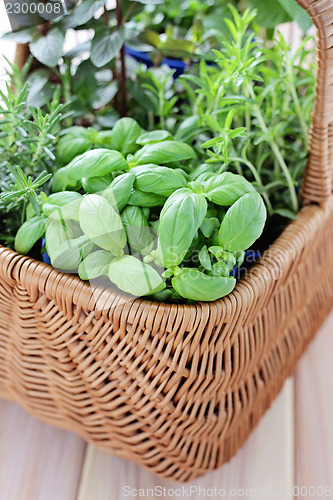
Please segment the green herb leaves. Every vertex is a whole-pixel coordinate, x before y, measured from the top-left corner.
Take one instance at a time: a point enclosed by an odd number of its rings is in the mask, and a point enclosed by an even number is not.
[[[184,188],[178,190],[169,197],[162,210],[160,216],[160,223],[158,231],[159,245],[163,261],[166,268],[179,265],[183,260],[187,252],[198,229],[201,225],[205,217],[207,210],[207,203],[203,196],[199,194],[193,193],[190,189]]]
[[[101,28],[96,32],[92,42],[91,53],[91,60],[94,65],[99,68],[105,65],[111,61],[121,49],[124,43],[124,29],[122,28],[110,32],[110,30],[105,28]]]
[[[258,238],[262,232],[266,219],[266,211],[262,199],[258,193],[253,192],[244,195],[230,207],[222,221],[219,233],[219,244],[225,249],[231,251],[244,250],[250,247]]]
[[[170,168],[154,165],[142,165],[131,170],[131,174],[135,174],[135,187],[140,190],[145,192],[158,194],[166,197],[172,194],[175,190],[186,187],[187,183],[184,176],[179,171],[170,169]]]
[[[146,145],[134,155],[138,165],[152,164],[161,165],[172,162],[178,162],[184,160],[192,159],[196,158],[196,154],[192,148],[186,144],[175,141],[164,141]]]
[[[118,286],[118,288],[135,296],[141,296],[153,294],[164,289],[165,288],[165,284],[162,278],[155,269],[151,266],[142,262],[138,259],[129,255],[125,255],[115,260],[110,264],[108,271],[108,275],[111,281]]]
[[[38,36],[31,42],[29,47],[32,54],[35,58],[43,64],[49,67],[53,67],[57,65],[63,51],[64,33],[55,27],[45,34],[41,34]]]
[[[244,178],[230,172],[226,172],[222,174],[213,176],[205,182],[204,191],[207,194],[207,198],[214,203],[223,206],[230,206],[237,201],[240,197],[249,192],[254,191],[254,187]]]
[[[86,236],[97,245],[103,249],[110,251],[113,255],[118,256],[123,254],[123,249],[126,244],[126,236],[120,216],[106,199],[101,196],[94,194],[85,196],[80,206],[79,217],[81,229]]]
[[[68,178],[73,181],[78,181],[83,178],[102,176],[118,170],[122,170],[128,168],[127,163],[123,155],[119,152],[106,149],[95,149],[87,152],[75,158],[68,166]]]
[[[176,166],[178,162],[193,159],[196,155],[190,146],[174,141],[163,131],[159,134],[144,133],[139,125],[129,117],[118,121],[111,131],[98,132],[74,127],[62,138],[58,148],[60,157],[64,160],[79,152],[66,166],[59,169],[54,177],[53,186],[62,190],[36,200],[42,216],[32,216],[21,228],[16,237],[16,248],[24,254],[45,234],[46,248],[53,266],[64,271],[76,272],[84,280],[107,278],[120,289],[134,296],[150,296],[164,300],[215,300],[229,293],[235,285],[235,279],[229,275],[235,266],[241,263],[244,251],[261,235],[266,216],[266,210],[261,198],[252,185],[241,176],[228,172],[217,175],[209,165],[202,165],[190,175]],[[119,149],[95,148],[100,143]],[[159,165],[162,161],[173,166]],[[68,185],[73,191],[63,190]],[[148,159],[157,163],[144,163]],[[138,141],[146,144],[141,148]]]
[[[72,127],[64,136],[60,138],[57,147],[57,156],[59,160],[63,163],[69,163],[72,159],[81,154],[87,151],[92,145],[96,139],[98,134],[96,130],[88,128],[80,127]]]
[[[179,294],[180,295],[190,300],[199,301],[213,301],[230,293],[233,289],[236,283],[235,278],[231,277],[224,278],[207,275],[194,268],[183,268],[180,274],[176,276],[172,279],[172,285]]]
[[[42,216],[37,216],[28,220],[21,226],[16,235],[15,242],[15,250],[19,253],[23,254],[27,254],[41,237],[44,235],[45,229],[46,217]]]

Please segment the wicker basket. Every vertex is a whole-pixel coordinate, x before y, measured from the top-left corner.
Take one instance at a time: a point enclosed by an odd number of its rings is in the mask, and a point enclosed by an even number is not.
[[[40,262],[21,256],[6,248],[0,247],[0,396],[17,402],[32,414],[47,422],[75,431],[87,440],[106,450],[135,461],[158,475],[180,481],[189,481],[227,462],[243,443],[280,390],[286,378],[332,306],[333,296],[333,234],[332,159],[333,9],[333,0],[302,0],[302,6],[307,8],[318,29],[318,69],[317,94],[310,139],[310,159],[303,187],[304,206],[297,217],[229,296],[215,302],[192,305],[166,305],[139,299],[129,302],[113,291],[93,288],[76,277],[63,274]]]

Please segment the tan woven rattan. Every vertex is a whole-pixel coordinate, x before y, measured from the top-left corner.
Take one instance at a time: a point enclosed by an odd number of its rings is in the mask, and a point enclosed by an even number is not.
[[[310,159],[303,187],[304,206],[296,218],[229,296],[215,302],[192,305],[166,305],[138,299],[131,301],[112,291],[93,287],[73,276],[65,275],[44,264],[0,247],[0,397],[16,401],[34,415],[52,424],[76,431],[87,440],[106,450],[135,461],[158,475],[180,481],[189,481],[224,463],[235,454],[280,390],[286,378],[332,306],[333,294],[333,233],[332,160],[333,0],[302,1],[318,28],[318,66],[317,97],[313,117],[310,141]]]

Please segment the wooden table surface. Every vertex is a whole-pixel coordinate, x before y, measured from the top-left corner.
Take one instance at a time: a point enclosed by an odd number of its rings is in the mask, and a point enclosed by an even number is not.
[[[109,455],[86,443],[74,434],[51,427],[30,416],[15,404],[0,400],[0,500],[121,500],[127,498],[152,498],[159,498],[160,491],[165,499],[177,494],[197,500],[204,498],[204,493],[211,498],[233,497],[290,500],[296,498],[333,498],[333,328],[333,313],[331,313],[300,362],[294,376],[287,380],[283,390],[246,443],[230,463],[215,471],[187,485],[183,495],[179,484],[159,479],[129,461]]]

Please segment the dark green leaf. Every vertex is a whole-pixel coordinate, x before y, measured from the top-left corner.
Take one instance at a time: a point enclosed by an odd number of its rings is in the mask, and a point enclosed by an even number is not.
[[[281,209],[276,209],[275,208],[274,213],[291,220],[293,220],[296,218],[296,214],[290,210],[286,208],[279,208]]]
[[[207,211],[207,203],[202,195],[194,193],[189,189],[185,188],[176,191],[168,198],[160,214],[160,223],[158,232],[159,240],[159,246],[163,261],[166,268],[179,265],[183,260],[198,230],[202,223]]]
[[[119,214],[117,214],[113,207],[104,197],[95,194],[91,194],[84,197],[83,201],[81,202],[79,214],[81,228],[85,235],[97,245],[105,250],[110,251],[113,255],[117,256],[121,255],[126,244],[126,235]]]
[[[139,148],[136,142],[139,137],[142,134],[143,130],[140,126],[135,120],[131,118],[125,117],[117,121],[111,132],[111,144],[112,148],[116,150],[121,152],[125,156],[129,154],[135,153]]]
[[[261,197],[257,192],[251,192],[243,196],[229,208],[221,224],[219,232],[219,244],[226,250],[233,251],[244,250],[250,247],[262,233],[266,219],[266,209]]]
[[[110,264],[114,258],[111,253],[104,250],[97,250],[87,256],[80,264],[78,270],[79,277],[83,280],[87,280],[94,279],[100,276],[108,274],[108,269]]]
[[[164,141],[170,139],[172,139],[172,135],[168,131],[164,130],[153,130],[155,131],[146,132],[140,135],[136,141],[137,144],[143,146],[147,144],[155,143]]]
[[[93,242],[85,235],[78,238],[67,240],[60,244],[56,252],[52,255],[51,260],[52,265],[57,269],[64,271],[78,272],[77,271],[81,263],[93,250],[95,246]]]
[[[215,217],[211,217],[209,218],[205,218],[202,223],[200,227],[200,229],[202,233],[206,238],[210,238],[212,235],[214,231],[219,225],[219,220]]]
[[[74,9],[72,14],[75,21],[78,26],[85,24],[91,19],[93,18],[95,13],[100,9],[104,7],[105,2],[100,0],[82,0]]]
[[[174,141],[164,141],[159,143],[145,145],[142,149],[138,151],[135,155],[138,165],[153,164],[159,165],[171,162],[176,162],[184,160],[196,158],[195,152],[189,145]]]
[[[94,97],[92,101],[92,108],[97,110],[103,107],[108,105],[113,99],[117,93],[118,91],[118,83],[116,82],[111,82],[109,85],[99,86],[96,89]]]
[[[45,232],[46,218],[45,216],[37,216],[28,220],[21,226],[16,235],[15,240],[15,250],[19,253],[24,255],[28,253],[32,248],[38,240],[42,238]]]
[[[289,15],[293,20],[297,22],[300,28],[305,32],[309,30],[313,24],[311,19],[309,15],[304,8],[303,8],[294,0],[277,0],[283,8]]]
[[[71,128],[65,135],[60,138],[57,147],[57,157],[60,161],[64,163],[68,163],[77,156],[85,152],[90,149],[92,145],[96,140],[97,136],[97,132],[95,129],[87,128],[77,126]]]
[[[112,174],[108,174],[104,176],[85,178],[82,179],[82,186],[86,193],[92,194],[96,193],[100,193],[106,189],[110,186],[113,180]]]
[[[150,253],[153,248],[154,239],[147,220],[141,208],[136,206],[128,206],[121,212],[121,217],[126,233],[128,242],[132,250],[144,254],[144,255]]]
[[[108,274],[110,279],[119,289],[138,297],[151,294],[160,291],[165,288],[165,284],[163,280],[156,270],[151,266],[142,262],[133,256],[125,255],[117,259],[116,259],[110,264]]]
[[[128,203],[130,205],[143,207],[148,208],[155,207],[159,207],[163,206],[166,200],[166,197],[153,193],[148,193],[141,191],[137,189],[133,189],[129,198]]]
[[[45,34],[40,36],[30,43],[30,51],[33,56],[40,62],[45,65],[49,67],[55,67],[58,63],[63,53],[64,34],[57,28],[55,27]]]
[[[94,37],[92,41],[91,54],[91,60],[93,64],[97,67],[101,67],[109,63],[117,54],[121,49],[124,43],[124,29],[120,28],[114,31],[110,32],[110,30],[106,28],[102,28],[96,32]]]
[[[132,190],[135,178],[135,176],[131,173],[126,173],[116,177],[111,184],[112,195],[114,199],[119,211],[122,211],[128,202],[131,195]],[[107,193],[103,193],[103,196],[107,196]]]
[[[178,171],[165,167],[153,165],[142,165],[132,169],[131,173],[135,175],[135,188],[145,192],[149,192],[168,197],[177,189],[185,187],[187,183],[183,175]]]
[[[288,14],[278,1],[276,2],[264,0],[249,0],[248,4],[251,9],[255,9],[257,13],[255,20],[260,26],[267,28],[274,28],[278,25],[292,20],[291,16]]]
[[[207,198],[214,203],[223,206],[230,206],[237,201],[240,197],[249,192],[254,191],[254,187],[242,176],[230,172],[226,172],[221,174],[210,177],[204,184],[204,191],[207,195]]]
[[[69,179],[78,181],[84,177],[86,178],[106,175],[114,171],[121,170],[128,170],[128,165],[124,157],[120,152],[101,148],[101,149],[90,150],[77,157],[67,166]]]
[[[142,41],[158,49],[161,45],[161,41],[159,35],[154,31],[150,29],[145,29],[140,33],[139,37],[140,41]]]
[[[230,273],[230,265],[226,262],[222,260],[215,263],[208,272],[207,274],[211,276],[224,277],[229,277]]]
[[[207,247],[205,244],[201,249],[199,253],[199,257],[200,263],[206,270],[211,270],[212,268],[211,259],[207,249]]]

